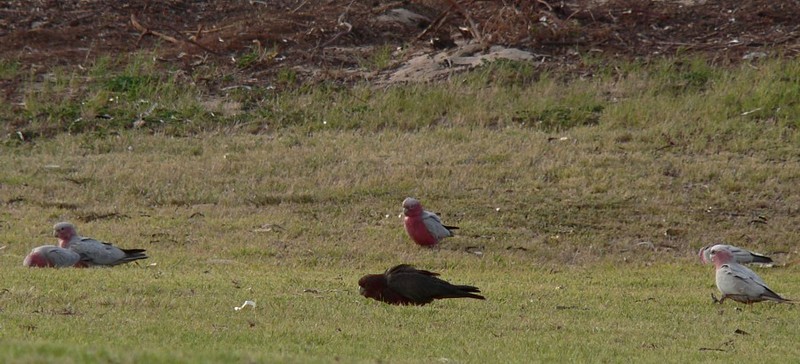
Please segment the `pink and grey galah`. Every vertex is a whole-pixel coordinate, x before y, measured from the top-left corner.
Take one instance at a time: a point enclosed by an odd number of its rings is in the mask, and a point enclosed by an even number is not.
[[[454,235],[452,230],[457,229],[459,227],[443,225],[439,217],[434,213],[424,210],[419,200],[409,197],[403,201],[404,216],[404,225],[407,233],[416,244],[429,247],[437,244],[443,239]]]
[[[104,242],[78,235],[77,231],[74,225],[68,222],[61,222],[54,225],[54,236],[58,238],[59,245],[60,247],[69,249],[79,254],[88,266],[113,266],[141,259],[148,258],[144,249],[121,249],[116,247],[109,243]]]
[[[773,262],[771,258],[762,254],[756,253],[734,246],[722,244],[718,244],[714,245],[708,245],[700,249],[698,254],[701,260],[705,264],[712,263],[710,254],[713,248],[728,250],[733,256],[736,262],[740,264],[748,264],[752,263],[769,264]]]
[[[80,254],[70,249],[52,245],[45,245],[34,248],[24,259],[23,266],[30,267],[52,267],[56,268],[69,267],[87,267]]]
[[[721,304],[726,299],[731,299],[735,301],[747,304],[768,300],[781,303],[787,303],[791,301],[782,297],[770,289],[762,279],[754,272],[748,268],[736,262],[733,253],[726,248],[717,246],[711,248],[709,254],[716,268],[716,284],[722,295],[718,301],[712,294],[714,301]]]

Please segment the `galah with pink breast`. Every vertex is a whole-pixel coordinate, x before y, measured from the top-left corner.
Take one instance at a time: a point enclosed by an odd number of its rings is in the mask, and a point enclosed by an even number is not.
[[[734,246],[723,244],[718,244],[714,245],[708,245],[700,249],[698,254],[702,262],[706,264],[712,263],[710,253],[713,248],[728,250],[733,256],[736,262],[740,264],[748,264],[752,263],[769,264],[773,263],[773,261],[770,257],[741,248]]]
[[[54,234],[58,239],[60,247],[69,249],[79,254],[89,266],[113,266],[139,260],[148,258],[144,249],[121,249],[109,243],[78,235],[77,231],[74,225],[68,222],[61,222],[54,225]]]
[[[721,304],[726,299],[731,299],[738,302],[749,304],[768,300],[781,303],[787,303],[791,301],[782,297],[770,289],[760,277],[754,272],[748,268],[736,262],[734,256],[730,251],[723,247],[715,247],[710,250],[709,254],[716,268],[716,284],[722,295],[718,301],[714,296],[714,301]]]
[[[407,233],[416,244],[428,247],[436,245],[443,239],[454,235],[452,230],[457,229],[459,227],[443,225],[438,215],[429,211],[424,210],[419,200],[409,197],[404,200],[402,205],[404,210],[404,225]]]
[[[80,254],[72,250],[52,245],[45,245],[34,248],[24,259],[23,266],[30,267],[51,267],[55,268],[72,267],[87,267],[86,263],[82,261]]]

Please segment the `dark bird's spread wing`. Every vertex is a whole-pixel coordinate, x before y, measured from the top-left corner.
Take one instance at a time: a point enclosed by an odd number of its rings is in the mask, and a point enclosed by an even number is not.
[[[401,264],[391,268],[387,270],[385,274],[387,277],[392,274],[403,273],[413,273],[430,276],[438,276],[438,273],[432,272],[425,270],[419,270],[411,265],[405,264]]]
[[[407,265],[403,265],[392,268],[387,273],[387,284],[390,289],[407,298],[413,303],[421,305],[429,303],[435,299],[470,297],[468,298],[484,299],[484,297],[474,293],[480,292],[477,287],[462,285],[453,285],[436,277],[437,274],[429,271],[419,270]]]

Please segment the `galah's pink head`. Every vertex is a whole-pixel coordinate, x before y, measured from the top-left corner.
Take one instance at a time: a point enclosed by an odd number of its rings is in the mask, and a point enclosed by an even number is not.
[[[714,263],[715,267],[719,268],[721,266],[733,262],[734,260],[733,254],[726,248],[718,247],[712,247],[709,253],[711,259]]]
[[[710,245],[706,245],[699,250],[698,254],[701,260],[701,262],[705,264],[710,263],[708,260],[710,257],[708,254],[707,250],[712,246]]]
[[[416,198],[409,197],[404,200],[402,205],[404,210],[404,216],[410,216],[419,214],[422,212],[422,208],[421,203]]]
[[[27,267],[51,267],[54,265],[48,259],[39,252],[33,252],[26,257],[23,262],[23,265]]]
[[[61,241],[65,241],[66,242],[70,241],[73,236],[77,235],[77,232],[73,224],[66,222],[60,222],[54,225],[54,230],[53,234]]]

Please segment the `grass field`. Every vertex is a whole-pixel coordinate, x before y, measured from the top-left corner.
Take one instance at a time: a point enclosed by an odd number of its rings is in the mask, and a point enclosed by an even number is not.
[[[10,121],[0,152],[0,276],[0,362],[613,362],[776,361],[797,358],[800,314],[795,305],[712,305],[713,267],[700,265],[695,252],[704,244],[721,241],[771,254],[786,266],[756,270],[774,290],[790,298],[800,298],[797,258],[800,167],[800,66],[791,61],[771,61],[743,66],[713,67],[701,61],[686,60],[602,69],[589,79],[542,73],[524,64],[498,64],[437,84],[399,86],[376,90],[366,85],[309,87],[276,93],[266,90],[237,91],[220,100],[139,60],[120,69],[99,62],[92,70],[56,70],[48,80],[32,79],[23,111],[0,106],[0,116]],[[479,286],[488,300],[443,300],[424,307],[392,307],[358,296],[357,278],[401,263],[437,271],[448,281]],[[32,247],[52,242],[51,225],[64,220],[75,222],[80,233],[128,248],[147,248],[150,260],[111,269],[25,269],[20,262]],[[411,195],[461,230],[435,250],[415,247],[403,232],[400,203]],[[0,77],[19,77],[20,70],[5,63]],[[258,306],[233,310],[248,299]]]

